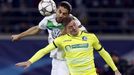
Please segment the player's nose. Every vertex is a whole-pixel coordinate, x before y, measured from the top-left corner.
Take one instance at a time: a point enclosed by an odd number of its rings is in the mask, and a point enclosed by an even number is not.
[[[74,26],[71,27],[74,29],[76,29],[76,27]]]
[[[63,16],[62,12],[60,15],[59,13],[59,17],[62,18]]]

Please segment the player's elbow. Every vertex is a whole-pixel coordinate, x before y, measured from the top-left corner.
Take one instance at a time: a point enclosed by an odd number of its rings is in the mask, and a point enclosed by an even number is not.
[[[32,27],[30,28],[31,30],[31,35],[37,34],[42,30],[37,26]]]

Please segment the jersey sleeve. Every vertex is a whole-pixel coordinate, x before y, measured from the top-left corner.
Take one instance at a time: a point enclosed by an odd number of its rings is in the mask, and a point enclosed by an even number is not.
[[[99,53],[101,56],[105,61],[112,69],[114,71],[118,70],[111,57],[109,53],[108,53],[103,47],[101,51],[99,51]]]
[[[101,56],[110,67],[111,67],[114,72],[115,70],[116,72],[117,68],[114,63],[111,57],[107,51],[102,47],[98,39],[94,33],[93,35],[94,41],[93,46],[99,53]]]
[[[47,17],[46,17],[42,20],[41,20],[38,26],[39,28],[44,30],[47,29]]]
[[[29,61],[32,63],[33,63],[37,61],[43,57],[45,55],[56,48],[53,43],[50,43],[50,44],[46,46],[46,47],[41,49],[36,53],[34,54],[36,55],[31,56],[33,57],[28,60]]]
[[[60,48],[61,38],[59,37],[57,38],[53,41],[53,45],[54,44],[56,48]]]
[[[102,47],[96,35],[94,33],[93,35],[93,39],[94,43],[93,41],[93,47],[97,50],[99,51],[99,49],[100,51]]]
[[[93,46],[99,53],[101,56],[105,61],[112,69],[114,71],[118,70],[117,69],[117,68],[114,63],[111,57],[107,51],[102,47],[97,37],[95,37],[97,36],[93,34],[94,41]]]

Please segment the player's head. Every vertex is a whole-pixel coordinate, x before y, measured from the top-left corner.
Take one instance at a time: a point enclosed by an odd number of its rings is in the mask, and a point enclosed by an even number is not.
[[[61,1],[63,2],[59,2],[61,3],[59,4],[57,9],[56,12],[56,18],[57,22],[61,22],[64,18],[68,17],[72,9],[72,6],[70,5],[71,4],[66,1]]]
[[[63,24],[65,25],[64,31],[65,29],[66,33],[68,33],[74,36],[78,35],[79,31],[79,28],[73,17],[70,16],[66,18],[63,20]]]

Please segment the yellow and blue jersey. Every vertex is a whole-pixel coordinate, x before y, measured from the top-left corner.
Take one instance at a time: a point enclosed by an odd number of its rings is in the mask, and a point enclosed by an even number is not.
[[[78,35],[77,36],[73,36],[69,34],[66,34],[59,37],[54,40],[53,43],[50,44],[36,53],[29,61],[32,63],[33,63],[38,60],[46,54],[50,52],[52,50],[56,48],[59,48],[59,50],[63,50],[64,52],[64,56],[67,62],[71,75],[97,75],[94,62],[94,56],[93,51],[95,47],[95,50],[99,51],[100,54],[108,64],[114,71],[117,70],[116,66],[114,64],[110,56],[104,49],[99,42],[98,38],[95,35],[95,34],[88,33],[80,31]]]
[[[95,47],[97,50],[101,48],[101,45],[100,45],[98,40],[96,36],[93,34],[91,34],[83,32],[78,32],[80,33],[77,36],[73,36],[68,34],[61,36],[60,37],[55,39],[54,42],[55,46],[59,48],[61,49],[59,50],[64,50],[65,52],[64,57],[65,55],[66,60],[70,70],[70,72],[75,73],[73,74],[77,73],[81,75],[82,72],[82,75],[85,71],[85,73],[90,72],[90,73],[95,72],[96,74],[96,71],[94,61],[94,56],[93,51]]]

